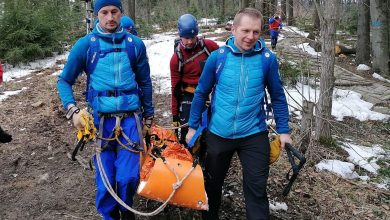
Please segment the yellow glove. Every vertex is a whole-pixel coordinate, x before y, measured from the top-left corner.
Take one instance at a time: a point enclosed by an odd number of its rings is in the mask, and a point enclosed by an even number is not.
[[[269,163],[271,164],[277,161],[281,153],[281,144],[280,140],[279,135],[278,135],[273,138],[275,139],[270,142],[270,161]]]
[[[90,115],[86,110],[82,109],[73,114],[72,119],[74,127],[78,129],[81,129],[85,127],[87,122],[85,116],[90,117]]]
[[[82,137],[85,136],[86,140],[94,140],[96,137],[97,130],[93,122],[93,118],[89,113],[84,110],[84,112],[81,112],[80,110],[81,115],[80,120],[83,125],[84,123],[84,126],[78,129],[77,137],[80,141]]]

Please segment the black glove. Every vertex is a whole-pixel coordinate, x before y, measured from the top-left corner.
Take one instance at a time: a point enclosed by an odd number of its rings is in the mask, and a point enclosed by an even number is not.
[[[10,135],[7,133],[0,127],[0,143],[7,143],[11,141],[12,141],[12,135]]]
[[[142,134],[144,138],[146,135],[150,135],[151,131],[151,128],[153,124],[153,116],[149,116],[151,117],[147,117],[143,119],[143,123]]]
[[[179,116],[175,115],[173,116],[172,125],[174,127],[179,127],[180,125],[180,120]]]

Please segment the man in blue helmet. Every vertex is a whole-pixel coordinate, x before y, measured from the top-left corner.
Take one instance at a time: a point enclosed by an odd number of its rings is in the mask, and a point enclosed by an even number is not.
[[[127,205],[132,206],[134,196],[139,180],[139,160],[142,142],[141,125],[140,120],[145,128],[151,128],[154,112],[152,101],[152,85],[150,75],[150,69],[145,46],[141,39],[126,32],[120,25],[120,19],[122,15],[122,5],[120,0],[96,0],[94,10],[99,20],[95,27],[93,32],[79,39],[71,50],[66,64],[58,79],[57,87],[61,101],[67,112],[67,118],[72,119],[74,127],[80,130],[84,129],[85,123],[84,116],[92,114],[94,124],[99,131],[97,140],[97,144],[101,149],[101,160],[109,182],[118,195]],[[105,220],[120,219],[135,219],[134,214],[123,207],[111,196],[106,188],[100,175],[101,169],[96,171],[96,207]],[[78,76],[84,71],[87,75],[87,93],[88,111],[77,108],[72,87]],[[96,157],[94,157],[95,167],[98,167]],[[120,132],[120,134],[114,131],[117,127]],[[112,140],[115,134],[116,140]]]
[[[130,17],[126,16],[122,16],[120,22],[121,22],[121,26],[128,32],[134,35],[138,36],[138,34],[136,30],[135,22]]]
[[[188,122],[189,114],[194,92],[201,74],[203,65],[211,52],[219,48],[219,47],[214,41],[198,36],[198,32],[199,32],[197,20],[192,14],[183,14],[178,20],[178,30],[180,38],[176,40],[175,45],[174,53],[170,61],[171,81],[172,94],[171,99],[171,110],[173,118],[173,125],[177,127]],[[185,143],[185,138],[188,128],[182,128],[181,131],[180,139],[183,144]]]
[[[267,182],[269,171],[270,146],[268,136],[264,106],[264,97],[267,90],[270,95],[276,124],[276,129],[279,134],[282,147],[287,143],[291,143],[288,122],[289,117],[286,99],[279,74],[277,57],[265,46],[264,41],[260,38],[262,23],[262,15],[256,8],[246,8],[240,10],[235,16],[232,28],[232,36],[227,40],[226,45],[211,54],[206,63],[195,93],[191,108],[187,138],[189,143],[198,127],[202,127],[202,112],[205,108],[205,103],[212,91],[211,103],[209,107],[211,114],[205,137],[207,146],[205,162],[205,186],[209,203],[209,211],[203,213],[203,219],[215,220],[219,219],[218,213],[221,202],[222,187],[234,153],[238,154],[242,166],[243,176],[243,186],[246,208],[246,219],[251,220],[269,219],[269,204],[267,196]]]

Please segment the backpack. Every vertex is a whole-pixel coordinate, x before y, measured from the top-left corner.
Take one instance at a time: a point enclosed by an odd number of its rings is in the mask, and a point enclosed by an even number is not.
[[[99,38],[96,34],[92,33],[88,35],[89,49],[88,51],[87,58],[86,73],[89,75],[93,73],[95,69],[98,62],[99,58],[102,58],[109,53],[114,52],[121,52],[125,50],[126,50],[128,57],[132,67],[135,67],[136,56],[135,55],[135,47],[131,34],[127,33],[126,34],[126,48],[112,48],[104,50],[100,50],[100,45]]]
[[[210,54],[210,52],[205,44],[204,39],[205,38],[201,36],[197,38],[202,50],[198,52],[198,53],[191,57],[186,60],[184,60],[183,55],[180,49],[180,38],[176,38],[174,42],[174,51],[178,58],[179,63],[179,67],[178,72],[179,70],[180,75],[182,75],[183,66],[187,63],[192,61],[193,60],[197,57],[204,53],[206,53],[208,57]]]
[[[93,106],[93,100],[96,95],[105,96],[115,94],[117,95],[134,93],[140,95],[140,90],[138,89],[131,91],[121,91],[117,90],[101,91],[96,91],[90,88],[90,76],[94,71],[100,58],[104,57],[108,54],[114,52],[119,52],[126,51],[129,59],[130,64],[133,70],[136,66],[136,62],[135,45],[132,37],[130,33],[126,33],[125,42],[127,47],[123,48],[113,48],[102,50],[100,48],[100,44],[99,39],[100,37],[93,33],[88,35],[89,50],[87,52],[87,60],[86,67],[85,71],[87,75],[85,97],[90,106]],[[98,113],[94,110],[97,109],[93,107],[94,111],[93,113],[95,121],[95,123],[98,123],[97,118],[99,117],[96,117]]]
[[[88,95],[90,88],[89,89],[90,80],[90,76],[94,71],[100,58],[102,58],[108,54],[109,53],[126,51],[132,68],[135,68],[136,64],[135,46],[133,40],[130,33],[126,33],[126,38],[125,40],[126,44],[126,48],[113,48],[102,50],[100,49],[100,45],[99,38],[96,34],[92,33],[88,35],[89,49],[87,53],[87,60],[86,71],[85,71],[87,75],[86,92],[85,93],[87,101],[89,97]]]

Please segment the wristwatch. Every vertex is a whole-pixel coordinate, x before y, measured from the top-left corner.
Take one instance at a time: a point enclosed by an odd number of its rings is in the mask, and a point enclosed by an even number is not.
[[[79,113],[80,111],[80,109],[76,106],[71,106],[73,107],[69,108],[66,114],[66,118],[69,120],[71,119],[74,113]]]

